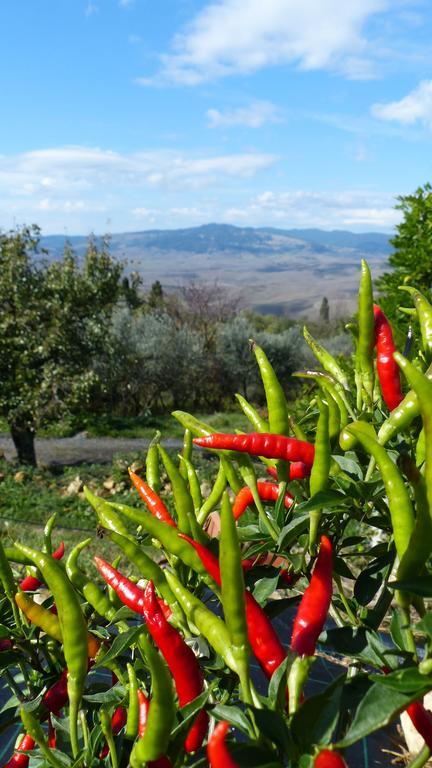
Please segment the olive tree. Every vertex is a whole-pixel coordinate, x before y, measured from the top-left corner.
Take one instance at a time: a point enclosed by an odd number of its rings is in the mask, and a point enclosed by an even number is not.
[[[20,462],[36,464],[34,437],[39,427],[87,404],[101,383],[95,370],[94,359],[102,355],[113,310],[122,295],[122,264],[113,260],[109,254],[107,240],[99,244],[91,238],[81,264],[68,245],[59,261],[47,262],[40,248],[40,232],[37,226],[19,228],[0,235],[0,413],[8,423]]]

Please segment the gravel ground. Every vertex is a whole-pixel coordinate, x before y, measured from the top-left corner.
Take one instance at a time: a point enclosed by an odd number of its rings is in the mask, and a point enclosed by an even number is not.
[[[81,433],[69,438],[36,438],[35,445],[37,460],[39,464],[48,465],[71,465],[83,463],[110,463],[114,455],[120,453],[145,452],[151,442],[145,439],[127,438],[112,438],[108,437],[96,438],[88,438],[85,434]],[[12,439],[7,434],[0,434],[0,449],[4,454],[7,460],[11,460],[15,457],[16,453]],[[168,439],[161,441],[165,448],[172,449],[178,449],[182,447],[182,442],[177,439]]]

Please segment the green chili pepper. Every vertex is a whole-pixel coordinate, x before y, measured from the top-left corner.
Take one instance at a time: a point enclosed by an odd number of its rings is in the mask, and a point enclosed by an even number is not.
[[[16,606],[14,596],[17,591],[17,587],[5,550],[0,539],[0,582],[2,583],[5,594],[11,605],[15,623],[18,628],[21,628],[21,621],[19,613]]]
[[[177,515],[178,525],[180,531],[189,535],[194,527],[192,521],[195,521],[195,516],[193,502],[185,481],[177,468],[165,450],[158,444],[158,450],[171,484],[175,507]],[[194,539],[195,537],[195,529],[194,531]]]
[[[229,668],[235,672],[238,672],[236,660],[233,655],[231,645],[231,638],[226,625],[223,620],[210,611],[201,600],[200,600],[184,586],[175,574],[167,571],[166,578],[182,607],[187,617],[195,626],[198,630],[208,641],[215,651],[222,657]]]
[[[125,733],[125,737],[129,739],[135,739],[138,732],[138,718],[139,714],[138,693],[138,682],[133,664],[127,663],[127,669],[129,684],[129,695],[127,711],[127,720]]]
[[[36,626],[59,643],[63,643],[63,637],[58,616],[45,608],[45,607],[36,602],[24,592],[17,592],[15,596],[16,603],[20,609],[30,622]]]
[[[138,569],[142,577],[153,582],[158,591],[170,606],[176,623],[183,627],[185,624],[185,618],[182,610],[166,580],[164,571],[153,559],[149,557],[138,544],[110,530],[109,535],[111,540],[120,547],[128,558]]]
[[[252,347],[258,364],[267,402],[269,429],[272,434],[288,435],[289,431],[289,417],[285,394],[276,374],[265,353],[256,343],[252,341]],[[279,459],[276,463],[278,480],[281,482],[285,481],[288,473],[288,463]],[[257,505],[259,512],[260,507]]]
[[[374,431],[370,424],[358,421],[346,427],[346,431],[356,437],[363,447],[376,461],[383,480],[390,513],[396,549],[400,564],[405,556],[404,573],[412,556],[413,560],[409,565],[409,569],[416,570],[416,553],[410,550],[410,540],[414,530],[415,524],[414,514],[410,498],[402,476],[385,449],[378,442]]]
[[[78,560],[80,553],[91,543],[92,539],[88,538],[75,546],[68,557],[66,563],[66,572],[69,579],[76,589],[79,590],[86,600],[97,612],[101,616],[111,622],[116,614],[116,610],[105,593],[80,570]]]
[[[198,524],[203,525],[209,514],[218,504],[226,487],[227,482],[222,459],[220,459],[218,472],[212,489],[207,499],[203,503],[197,515]]]
[[[231,460],[224,454],[228,452],[218,452],[218,453],[225,478],[233,492],[236,494],[242,489],[243,483],[241,478],[236,468],[233,464]]]
[[[139,645],[145,656],[150,672],[152,693],[144,735],[135,743],[130,756],[130,764],[132,768],[140,768],[151,760],[155,760],[166,753],[172,727],[174,723],[176,713],[171,674],[162,658],[152,645],[144,633],[139,639]]]
[[[109,503],[92,493],[88,487],[84,486],[83,490],[86,499],[95,511],[102,527],[111,530],[115,531],[128,538],[132,538],[120,517],[115,512],[109,504]]]
[[[356,361],[357,393],[357,405],[360,411],[363,402],[368,408],[372,405],[374,382],[373,350],[375,342],[375,326],[373,304],[373,292],[371,275],[367,261],[361,260],[361,275],[359,291],[358,320],[358,339]]]
[[[303,330],[305,339],[317,359],[328,373],[332,375],[337,382],[347,391],[349,388],[348,380],[346,375],[334,357],[321,345],[314,339],[305,326]]]
[[[310,491],[312,497],[319,492],[324,490],[327,485],[329,476],[331,460],[331,450],[329,430],[329,410],[327,404],[320,399],[322,398],[317,398],[319,410],[319,417],[316,431],[315,446],[315,454],[310,479]],[[317,544],[320,520],[322,512],[321,508],[310,511],[310,523],[309,546],[311,551],[314,551]]]
[[[51,555],[53,550],[52,545],[52,531],[54,527],[57,515],[55,512],[48,520],[44,528],[44,551]]]
[[[157,446],[161,436],[161,432],[157,431],[148,449],[146,457],[146,482],[155,493],[159,493],[161,489],[161,485],[159,467],[159,454]]]
[[[430,513],[432,516],[432,382],[408,360],[399,353],[395,353],[394,357],[407,379],[410,385],[414,390],[418,398],[423,424],[425,439],[425,467],[424,472]]]
[[[256,409],[240,394],[236,394],[235,396],[241,407],[243,412],[249,421],[257,432],[268,432],[270,431],[268,422],[262,418]]]
[[[396,435],[405,430],[411,425],[412,421],[420,415],[420,405],[416,392],[412,389],[407,394],[400,404],[391,412],[388,418],[384,421],[379,430],[378,435],[378,440],[383,446]],[[428,379],[432,379],[432,364],[424,374]]]
[[[49,556],[17,542],[15,546],[31,559],[41,572],[44,580],[52,592],[57,608],[63,639],[63,646],[66,665],[68,669],[68,682],[67,686],[70,710],[70,731],[73,756],[77,756],[79,750],[78,737],[78,713],[84,689],[84,685],[87,672],[87,628],[78,598],[73,587],[59,563]]]
[[[113,736],[113,733],[111,721],[111,716],[107,709],[103,707],[100,711],[99,715],[101,726],[102,732],[105,738],[108,748],[110,756],[112,768],[118,768],[117,752]]]
[[[182,458],[191,461],[193,444],[192,441],[192,434],[189,429],[185,429],[183,441],[182,455],[181,453]],[[180,473],[184,479],[187,479],[187,465],[181,461],[179,468]]]
[[[21,706],[20,714],[25,732],[34,740],[39,747],[41,752],[48,764],[55,768],[64,768],[64,763],[59,761],[48,746],[43,729],[41,725],[33,713]]]
[[[423,427],[419,435],[416,446],[416,462],[417,466],[421,466],[425,462],[426,454],[426,446],[425,431]]]
[[[296,438],[302,441],[308,442],[308,438],[306,434],[302,428],[292,416],[289,416],[289,424],[292,432]]]
[[[221,587],[222,603],[225,621],[230,638],[232,654],[235,660],[242,688],[245,703],[252,704],[249,670],[250,644],[249,644],[245,610],[245,589],[240,546],[238,538],[236,525],[228,495],[224,491],[221,510],[221,527],[219,561],[221,577]]]
[[[185,468],[186,474],[186,479],[188,480],[189,490],[193,503],[195,515],[196,515],[202,504],[202,498],[200,484],[196,471],[191,461],[184,456],[180,455],[180,467]]]
[[[3,548],[6,559],[11,562],[17,563],[28,566],[32,566],[32,561],[22,553],[14,546],[10,546]]]
[[[429,361],[432,356],[432,306],[423,294],[418,290],[409,286],[400,286],[400,289],[409,292],[414,302],[419,320],[423,349]]]

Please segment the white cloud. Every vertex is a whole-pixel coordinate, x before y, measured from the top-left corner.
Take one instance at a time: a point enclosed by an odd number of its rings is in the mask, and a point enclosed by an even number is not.
[[[399,122],[404,125],[411,125],[417,122],[420,122],[432,128],[432,80],[426,81],[420,83],[417,87],[399,101],[390,102],[386,104],[374,104],[371,109],[373,115],[382,120]]]
[[[319,192],[307,190],[293,190],[278,193],[268,190],[254,197],[242,209],[236,206],[226,210],[224,219],[233,223],[239,222],[250,223],[257,225],[271,225],[272,222],[282,228],[301,228],[320,227],[326,229],[336,229],[347,228],[376,230],[381,229],[388,231],[400,221],[401,213],[394,209],[395,199],[393,195],[376,193],[361,189],[336,192]]]
[[[369,77],[373,74],[371,65],[372,53],[364,36],[364,27],[369,18],[388,7],[388,0],[351,0],[345,4],[337,0],[238,0],[220,0],[208,4],[199,12],[182,33],[173,38],[172,52],[161,55],[161,71],[153,78],[146,77],[137,79],[140,84],[175,83],[185,85],[195,85],[208,80],[237,73],[250,73],[265,67],[286,64],[294,64],[305,70],[328,69],[344,72],[348,77]]]
[[[212,128],[240,126],[244,126],[252,128],[258,128],[267,123],[281,122],[280,112],[277,106],[267,101],[255,101],[246,107],[240,107],[229,109],[224,112],[214,109],[207,110],[206,115],[209,127]]]

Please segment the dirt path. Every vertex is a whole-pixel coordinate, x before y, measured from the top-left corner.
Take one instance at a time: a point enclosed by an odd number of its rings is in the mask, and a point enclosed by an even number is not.
[[[39,464],[50,465],[70,465],[84,463],[110,463],[115,454],[122,453],[146,451],[149,445],[150,441],[146,439],[124,438],[88,438],[83,433],[70,438],[36,438],[35,443],[37,460]],[[0,434],[0,449],[4,454],[7,460],[12,460],[16,455],[12,439],[6,434]],[[179,439],[169,438],[162,441],[165,448],[175,449],[181,448],[182,443]]]

